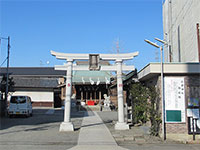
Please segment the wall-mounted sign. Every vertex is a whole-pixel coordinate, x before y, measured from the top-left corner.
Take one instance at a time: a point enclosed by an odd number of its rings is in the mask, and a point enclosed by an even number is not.
[[[187,109],[187,117],[191,117],[195,119],[199,119],[200,117],[199,113],[199,109]]]
[[[193,132],[196,134],[200,134],[200,119],[195,119],[191,117],[189,117],[188,120],[188,132],[189,134],[193,134]]]
[[[164,83],[165,99],[165,103],[166,117],[166,121],[169,122],[185,122],[185,93],[184,82],[184,78],[182,77],[165,77],[164,79]]]
[[[199,104],[199,99],[197,98],[189,98],[188,101],[188,107],[196,107],[197,106],[198,108]]]

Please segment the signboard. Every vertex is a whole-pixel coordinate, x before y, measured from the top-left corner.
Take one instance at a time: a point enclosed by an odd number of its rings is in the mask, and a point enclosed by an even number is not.
[[[188,101],[188,107],[198,107],[199,105],[199,99],[197,98],[189,98]]]
[[[187,109],[187,117],[193,117],[193,113],[192,109]]]
[[[199,119],[200,118],[199,113],[199,109],[187,109],[187,117],[190,117],[195,119]]]
[[[165,77],[164,79],[164,83],[165,101],[166,119],[167,122],[185,122],[185,93],[184,82],[184,78],[182,77]]]
[[[193,118],[195,119],[199,119],[199,109],[193,109]]]
[[[189,128],[188,132],[189,134],[193,134],[193,132],[196,134],[200,134],[200,119],[194,119],[191,117],[189,118],[188,119],[188,130]]]
[[[166,121],[171,122],[181,122],[181,111],[179,110],[166,110],[166,115],[167,113],[166,117]]]
[[[100,59],[99,54],[89,54],[89,70],[94,70],[92,71],[98,70],[96,71],[100,70],[100,64],[99,66]]]

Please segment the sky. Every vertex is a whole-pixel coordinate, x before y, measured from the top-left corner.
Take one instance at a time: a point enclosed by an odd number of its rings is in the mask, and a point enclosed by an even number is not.
[[[61,65],[65,62],[63,60],[59,60],[50,54],[50,50],[66,53],[96,53],[94,54],[105,53],[110,54],[117,53],[117,45],[118,45],[120,53],[127,53],[139,51],[139,55],[132,60],[127,62],[127,64],[132,64],[139,70],[146,66],[149,62],[158,62],[159,50],[144,42],[144,39],[148,39],[154,41],[155,36],[163,40],[162,9],[162,0],[25,0],[0,0],[0,37],[6,37],[10,36],[11,41],[10,58],[10,67],[52,67],[55,65]],[[2,64],[7,55],[7,40],[1,40],[0,49],[0,63],[1,67],[5,67],[6,63]]]

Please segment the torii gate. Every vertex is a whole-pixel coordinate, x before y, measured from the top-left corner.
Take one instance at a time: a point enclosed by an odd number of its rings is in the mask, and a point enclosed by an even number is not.
[[[115,125],[115,129],[118,130],[124,130],[129,129],[129,125],[125,122],[124,116],[124,112],[123,91],[122,71],[126,71],[135,70],[135,66],[129,66],[123,65],[123,61],[132,59],[140,53],[138,52],[122,54],[76,54],[62,53],[51,51],[51,54],[57,58],[58,59],[63,59],[67,61],[67,64],[61,65],[57,65],[55,66],[55,70],[67,70],[66,91],[65,105],[64,112],[64,120],[65,121],[60,124],[60,131],[74,131],[74,127],[70,117],[71,107],[71,103],[72,83],[72,71],[75,70],[94,70],[96,69],[92,67],[94,66],[87,67],[89,66],[80,66],[73,64],[73,61],[78,60],[88,60],[91,62],[96,61],[95,64],[98,69],[98,70],[105,71],[117,71],[117,82],[118,102],[118,121]],[[115,65],[107,66],[99,66],[99,60],[115,61],[116,63]]]

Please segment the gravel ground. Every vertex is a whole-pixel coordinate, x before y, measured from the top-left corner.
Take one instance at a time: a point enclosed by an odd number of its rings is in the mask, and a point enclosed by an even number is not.
[[[104,122],[108,128],[115,139],[118,145],[124,148],[126,148],[130,150],[200,150],[200,144],[183,144],[175,142],[169,141],[167,141],[163,142],[160,138],[156,137],[150,136],[148,131],[148,127],[144,126],[136,127],[131,127],[131,130],[119,131],[114,130],[114,125],[116,122],[118,118],[117,117],[117,112],[113,111],[111,112],[107,111],[103,112],[98,112],[98,114]]]
[[[110,112],[106,111],[104,112],[98,112],[99,115],[102,119],[106,125],[117,142],[118,144],[133,143],[160,143],[162,142],[160,138],[156,137],[150,136],[149,129],[149,127],[145,126],[140,126],[136,127],[130,126],[130,130],[118,131],[114,129],[114,126],[117,121],[117,112],[114,111]]]

